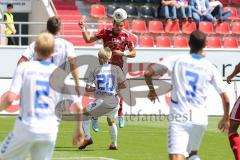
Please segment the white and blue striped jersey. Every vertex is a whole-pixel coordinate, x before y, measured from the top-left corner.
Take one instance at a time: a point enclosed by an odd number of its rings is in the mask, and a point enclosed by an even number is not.
[[[160,63],[167,68],[170,73],[172,73],[172,81],[173,89],[171,93],[171,97],[170,116],[175,116],[172,120],[181,121],[181,120],[176,120],[176,115],[183,118],[182,121],[190,121],[196,124],[207,124],[208,119],[207,118],[206,99],[208,95],[208,90],[212,84],[218,93],[223,93],[225,90],[222,78],[218,72],[217,68],[209,61],[201,55],[195,54],[187,54],[189,55],[174,56],[167,58]],[[158,73],[161,69],[156,66],[152,67],[154,68],[155,73]]]
[[[41,133],[46,132],[48,133],[52,131],[57,131],[58,125],[58,119],[55,114],[55,108],[60,98],[60,94],[51,88],[49,83],[50,77],[53,72],[57,67],[53,64],[47,61],[28,61],[30,62],[23,63],[18,66],[15,72],[10,89],[10,91],[20,96],[20,118],[23,125],[26,125],[29,130],[35,133]]]
[[[123,83],[125,81],[125,77],[122,70],[118,66],[110,64],[104,64],[101,66],[99,66],[94,69],[95,70],[91,72],[87,81],[87,85],[93,86],[94,83],[96,89],[95,94],[96,92],[96,98],[104,100],[104,102],[110,106],[115,107],[117,106],[118,102],[118,98],[117,94],[118,86],[119,83]]]

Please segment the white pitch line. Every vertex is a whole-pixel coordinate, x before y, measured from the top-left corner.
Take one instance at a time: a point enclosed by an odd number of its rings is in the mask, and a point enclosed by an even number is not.
[[[117,160],[117,159],[102,157],[64,157],[66,158],[62,157],[60,158],[53,158],[53,160],[85,160],[83,159],[88,160],[92,160],[90,159],[95,160]]]

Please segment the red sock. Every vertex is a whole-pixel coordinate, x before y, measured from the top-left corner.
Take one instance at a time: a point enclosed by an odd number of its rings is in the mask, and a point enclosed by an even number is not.
[[[237,133],[233,133],[235,134],[231,134],[229,137],[229,141],[231,146],[231,148],[234,154],[235,158],[235,160],[240,160],[240,138],[238,134]]]
[[[120,107],[118,111],[118,116],[123,116],[122,106],[123,102],[122,98],[121,97],[119,103]]]

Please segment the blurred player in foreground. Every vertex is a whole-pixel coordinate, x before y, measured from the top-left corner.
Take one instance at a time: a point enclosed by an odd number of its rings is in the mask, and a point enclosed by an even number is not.
[[[47,22],[47,31],[54,36],[55,46],[54,52],[50,58],[49,61],[57,66],[63,65],[66,61],[68,61],[70,65],[70,70],[72,74],[76,86],[75,89],[76,91],[78,96],[80,96],[79,81],[79,74],[76,63],[76,57],[73,45],[69,42],[59,37],[61,32],[61,20],[59,17],[55,16],[51,17],[50,17]],[[18,62],[18,64],[22,63],[23,62],[36,59],[36,54],[34,53],[35,43],[36,42],[32,42],[24,52]],[[67,65],[65,65],[63,69],[65,70],[67,69]]]
[[[136,52],[134,47],[134,43],[129,39],[129,34],[125,31],[123,30],[125,21],[127,19],[127,15],[126,11],[120,8],[116,10],[115,10],[113,14],[113,27],[108,29],[103,29],[99,31],[99,32],[92,36],[90,36],[87,32],[86,28],[84,26],[84,22],[82,21],[79,22],[79,25],[82,31],[83,37],[87,43],[91,43],[100,39],[104,40],[103,41],[103,45],[104,47],[108,47],[111,49],[112,53],[112,57],[109,63],[112,64],[116,65],[123,69],[124,60],[123,57],[133,58],[136,56]],[[124,120],[122,108],[122,99],[120,99],[120,107],[118,113],[119,128],[123,128],[124,126]],[[96,132],[99,130],[98,127],[98,122],[95,120],[92,121],[93,130]],[[128,48],[128,51],[125,49]]]
[[[239,135],[237,131],[239,127],[240,121],[240,97],[238,97],[237,101],[235,103],[230,115],[230,120],[229,137],[229,141],[236,160],[240,160],[240,139]],[[239,72],[240,74],[240,62],[235,68],[233,72],[227,77],[227,83],[229,83],[230,85],[232,78],[234,78]]]
[[[224,89],[224,85],[222,79],[214,65],[206,59],[203,50],[206,44],[206,37],[204,33],[198,30],[194,31],[190,36],[189,45],[191,49],[189,55],[173,56],[166,59],[159,65],[154,65],[145,72],[145,79],[149,89],[148,97],[153,103],[158,98],[155,91],[152,81],[152,76],[158,75],[162,75],[168,72],[168,71],[172,73],[172,81],[173,89],[171,93],[171,103],[169,116],[173,119],[169,122],[168,139],[168,144],[169,160],[183,160],[188,157],[188,160],[201,160],[197,155],[208,121],[208,117],[206,107],[206,99],[210,85],[213,85],[222,98],[224,113],[224,115],[218,126],[223,132],[227,132],[229,127],[229,99]]]
[[[59,121],[55,114],[55,108],[59,100],[60,95],[50,87],[49,80],[52,73],[57,67],[46,60],[51,57],[51,56],[54,51],[54,37],[48,33],[41,33],[38,37],[35,43],[36,59],[32,61],[21,64],[17,68],[9,91],[3,95],[0,105],[0,112],[11,105],[13,101],[17,99],[18,95],[20,96],[20,113],[16,120],[13,131],[6,137],[0,147],[0,160],[26,160],[28,155],[30,152],[32,160],[50,160],[53,152],[57,136]],[[79,134],[81,140],[82,131],[80,129]]]
[[[121,68],[115,65],[109,64],[108,63],[111,58],[112,54],[111,50],[108,48],[101,48],[98,54],[100,66],[96,67],[90,74],[87,83],[86,88],[86,92],[94,92],[96,99],[93,103],[89,104],[85,109],[81,109],[81,104],[77,103],[76,107],[79,109],[78,112],[85,113],[83,116],[83,128],[85,135],[85,139],[82,145],[80,145],[79,149],[83,149],[87,146],[93,143],[90,133],[90,120],[93,116],[94,119],[106,114],[109,127],[109,131],[112,142],[109,146],[109,150],[117,150],[117,127],[115,122],[117,118],[117,115],[119,107],[118,103],[120,98],[118,98],[120,90],[126,88],[125,81],[125,77]],[[74,134],[73,141],[75,141],[75,137],[78,137],[78,131],[80,130],[76,130],[77,132]]]

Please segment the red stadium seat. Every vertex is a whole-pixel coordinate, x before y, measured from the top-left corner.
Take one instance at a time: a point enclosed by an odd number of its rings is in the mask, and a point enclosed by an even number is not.
[[[221,23],[217,23],[216,27],[215,28],[215,32],[219,34],[229,34],[230,30],[229,23],[227,22],[223,22]]]
[[[193,22],[186,21],[182,23],[182,32],[186,34],[190,34],[191,33],[195,30],[197,29],[196,24],[196,23],[192,21]]]
[[[210,48],[221,48],[222,47],[221,40],[219,37],[207,37],[207,46],[205,47]]]
[[[151,36],[140,36],[139,48],[140,47],[154,47],[154,38]]]
[[[212,22],[202,21],[199,23],[199,30],[200,30],[207,34],[214,34],[214,31]]]
[[[132,22],[132,32],[135,33],[139,34],[146,33],[147,33],[147,31],[146,22],[143,20],[138,20],[134,19]]]
[[[152,20],[153,21],[149,21],[149,28],[148,28],[150,33],[157,34],[161,33],[165,33],[164,30],[163,26],[162,21]]]
[[[91,16],[95,18],[106,18],[107,17],[106,12],[105,6],[103,5],[97,4],[93,4],[92,6],[91,4],[91,8],[90,11],[91,9],[90,13],[91,11]]]
[[[178,37],[173,37],[173,47],[178,48],[185,48],[189,47],[187,38],[184,36],[176,36]]]
[[[181,33],[180,26],[179,27],[179,22],[177,21],[168,21],[166,22],[165,31],[167,33],[176,34]]]
[[[112,25],[113,25],[111,20],[107,19],[103,20],[98,20],[97,24],[98,22],[98,30],[107,29],[112,27]]]
[[[235,34],[240,35],[240,22],[232,22],[232,34]]]
[[[156,40],[157,40],[156,46],[158,47],[162,47],[167,48],[171,47],[171,41],[169,36],[158,36]]]
[[[229,11],[233,12],[232,13],[232,15],[227,19],[234,20],[239,20],[240,18],[238,16],[237,8],[233,7],[224,7],[224,12]]]
[[[224,48],[238,48],[238,39],[235,37],[224,37],[223,44]]]

